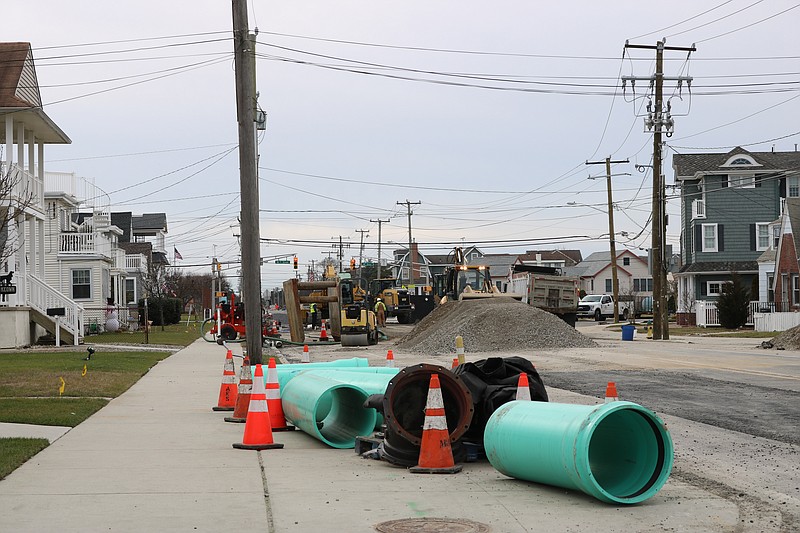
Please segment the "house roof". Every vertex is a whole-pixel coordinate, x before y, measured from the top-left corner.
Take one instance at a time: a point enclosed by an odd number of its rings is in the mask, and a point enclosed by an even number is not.
[[[127,242],[119,242],[119,247],[125,251],[128,255],[142,254],[148,257],[152,254],[152,243],[146,242],[137,243]]]
[[[541,254],[541,259],[544,261],[565,261],[565,266],[570,266],[582,262],[582,254],[580,250],[530,250],[518,256],[521,262],[531,262],[536,261],[537,254]]]
[[[0,109],[7,111],[13,111],[15,122],[24,124],[26,130],[30,130],[38,141],[48,144],[68,144],[72,141],[49,117],[43,110],[30,42],[5,42],[0,44],[0,103]],[[0,139],[5,142],[5,127],[0,132]]]
[[[723,273],[739,272],[740,273],[752,273],[758,271],[758,261],[730,261],[728,262],[702,262],[685,265],[680,269],[679,273],[702,273],[707,272],[712,273],[716,272]]]
[[[489,254],[476,258],[468,262],[467,264],[484,265],[489,267],[490,276],[495,277],[504,277],[508,276],[510,266],[516,261],[517,256],[512,254]]]
[[[674,154],[672,163],[676,180],[697,179],[707,173],[724,173],[731,170],[744,170],[751,169],[757,172],[766,172],[780,170],[800,169],[800,152],[751,152],[739,146],[726,153]],[[755,167],[748,165],[737,166],[733,167],[723,166],[730,158],[737,155],[749,156],[762,166]]]
[[[589,277],[595,276],[605,268],[611,264],[611,256],[610,251],[602,251],[600,252],[595,252],[587,256],[585,260],[571,268],[565,270],[565,274],[574,276]],[[639,256],[628,250],[624,250],[616,254],[618,258],[625,256],[632,257],[637,259],[647,265],[647,259]]]
[[[132,216],[132,229],[142,231],[146,230],[167,231],[167,219],[165,213],[146,213],[140,216]]]
[[[452,264],[452,256],[448,254],[443,255],[439,254],[426,254],[425,256],[428,260],[430,265],[447,265]]]

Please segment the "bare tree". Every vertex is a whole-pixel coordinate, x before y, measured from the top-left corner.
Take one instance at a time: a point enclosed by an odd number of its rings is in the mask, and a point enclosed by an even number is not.
[[[17,238],[12,238],[12,232],[17,230],[16,223],[21,216],[37,201],[29,181],[25,179],[25,173],[18,167],[3,163],[0,167],[0,269],[4,265],[6,271],[11,271],[14,267],[6,262],[19,250],[24,241],[22,235],[17,235]],[[4,149],[0,148],[0,160]]]

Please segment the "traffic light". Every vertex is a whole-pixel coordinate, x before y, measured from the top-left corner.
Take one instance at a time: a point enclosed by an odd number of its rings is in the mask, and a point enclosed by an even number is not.
[[[297,256],[294,256],[293,261],[293,266],[294,270],[298,270],[298,260]]]
[[[350,268],[351,270],[355,270],[356,264],[356,260],[353,258],[351,258],[350,263]]]

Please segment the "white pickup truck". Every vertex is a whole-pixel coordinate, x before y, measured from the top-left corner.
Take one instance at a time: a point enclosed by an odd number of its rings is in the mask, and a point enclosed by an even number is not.
[[[593,318],[598,321],[614,316],[614,307],[613,296],[606,294],[602,295],[586,295],[578,304],[577,316],[580,318]],[[618,304],[618,311],[620,319],[627,320],[630,314],[630,309],[633,302],[625,301],[620,301]]]

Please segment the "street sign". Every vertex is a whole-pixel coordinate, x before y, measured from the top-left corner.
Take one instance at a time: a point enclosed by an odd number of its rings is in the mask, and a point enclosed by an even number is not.
[[[374,262],[365,262],[361,264],[363,265],[361,266],[368,267],[374,266]]]
[[[287,258],[287,260],[275,260],[275,264],[290,264],[290,262]]]

